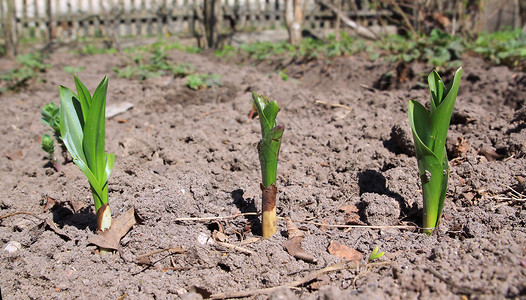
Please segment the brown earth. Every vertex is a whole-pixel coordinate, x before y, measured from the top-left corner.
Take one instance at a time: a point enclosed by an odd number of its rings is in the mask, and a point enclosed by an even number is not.
[[[282,288],[254,299],[486,299],[526,297],[526,206],[523,195],[512,201],[512,189],[524,195],[526,140],[524,105],[526,75],[500,66],[489,66],[480,59],[465,57],[463,76],[448,139],[451,175],[441,226],[430,238],[419,231],[395,228],[342,228],[319,226],[313,223],[344,224],[349,217],[340,207],[354,204],[359,212],[350,222],[371,225],[420,225],[422,202],[407,114],[407,103],[411,98],[428,103],[428,90],[419,88],[414,79],[382,91],[374,88],[384,73],[396,69],[383,60],[372,62],[358,56],[288,66],[291,79],[284,82],[268,63],[238,65],[206,54],[197,55],[174,51],[169,56],[175,62],[193,63],[199,73],[216,73],[222,75],[223,86],[196,91],[184,87],[184,80],[163,77],[141,81],[118,78],[111,69],[122,64],[119,55],[76,56],[66,53],[54,53],[48,61],[52,66],[42,77],[46,82],[35,82],[20,91],[1,96],[0,125],[2,132],[0,147],[0,215],[25,211],[53,221],[58,230],[25,213],[0,219],[0,287],[3,299],[199,299],[200,295],[254,290],[288,284],[342,260],[327,251],[332,240],[362,252],[361,269],[354,262],[342,270],[329,272],[295,288]],[[106,121],[106,149],[118,157],[109,182],[109,198],[114,216],[134,206],[145,222],[136,226],[122,239],[120,252],[98,256],[88,241],[95,229],[93,205],[87,179],[73,163],[61,164],[58,173],[47,163],[39,138],[49,130],[39,121],[41,105],[58,99],[57,85],[74,86],[73,77],[62,70],[67,65],[86,68],[78,76],[92,92],[104,74],[110,75],[108,105],[129,101],[135,107]],[[255,145],[260,136],[258,119],[248,119],[252,90],[269,96],[283,106],[277,121],[285,126],[278,170],[278,216],[292,218],[304,234],[302,248],[317,260],[313,264],[294,258],[282,247],[287,238],[285,220],[280,219],[276,236],[244,244],[260,234],[259,218],[251,215],[212,221],[181,221],[177,218],[230,216],[243,212],[259,212],[261,206],[259,162]],[[165,248],[184,248],[186,253],[164,252],[147,257],[149,264],[137,262],[137,256]],[[211,238],[213,230],[222,230],[228,243],[253,252],[228,248]],[[367,258],[376,245],[387,254],[366,267]],[[430,73],[430,66],[410,65],[415,75]],[[4,250],[10,241],[20,242],[21,248],[11,254]],[[45,212],[43,202],[48,196],[60,203]],[[75,212],[71,203],[80,201],[85,207]],[[316,101],[342,105],[346,107],[327,106]]]

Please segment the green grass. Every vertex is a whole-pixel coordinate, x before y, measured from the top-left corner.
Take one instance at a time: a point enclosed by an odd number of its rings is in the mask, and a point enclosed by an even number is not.
[[[0,81],[5,81],[6,83],[4,88],[0,89],[0,93],[16,89],[21,86],[25,85],[27,81],[34,78],[38,79],[40,74],[50,67],[50,65],[44,63],[42,54],[39,52],[30,52],[32,53],[18,55],[15,60],[22,67],[20,67],[3,72],[0,73]]]
[[[525,63],[526,57],[526,33],[521,31],[519,28],[515,30],[508,30],[491,33],[484,32],[479,35],[478,38],[471,42],[468,48],[476,53],[480,54],[485,59],[495,64],[501,64],[513,67],[517,67],[523,69],[526,67]]]
[[[217,74],[192,74],[187,77],[186,84],[188,87],[194,90],[197,90],[214,86],[220,86],[222,85],[221,76]]]

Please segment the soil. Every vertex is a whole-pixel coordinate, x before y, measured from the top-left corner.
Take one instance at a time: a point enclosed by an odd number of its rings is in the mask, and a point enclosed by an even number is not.
[[[142,81],[118,78],[111,69],[123,65],[119,54],[76,56],[65,51],[53,54],[46,62],[53,66],[36,81],[19,91],[1,95],[0,124],[2,135],[0,146],[0,214],[27,212],[0,219],[0,287],[3,299],[199,299],[214,294],[253,290],[289,284],[323,268],[343,261],[327,250],[333,240],[363,253],[359,269],[354,262],[342,270],[329,272],[295,288],[282,288],[246,299],[489,299],[526,297],[526,206],[524,196],[526,161],[526,132],[524,108],[526,74],[500,66],[491,66],[478,58],[464,57],[464,73],[447,140],[451,175],[440,228],[428,237],[417,229],[354,227],[350,229],[315,225],[352,223],[378,226],[421,225],[422,199],[407,114],[407,104],[411,98],[427,104],[430,92],[415,80],[432,69],[429,65],[410,64],[414,77],[376,89],[386,72],[395,71],[397,67],[383,60],[371,62],[359,55],[287,65],[290,79],[284,82],[272,63],[248,61],[240,65],[240,58],[218,59],[209,53],[191,54],[171,50],[170,60],[194,64],[198,73],[221,74],[223,85],[195,91],[184,86],[184,79],[161,77]],[[88,242],[96,228],[89,183],[76,165],[60,157],[60,171],[53,170],[40,146],[40,137],[49,130],[39,120],[41,106],[52,101],[58,104],[58,85],[74,87],[73,77],[62,70],[64,66],[85,67],[78,75],[92,92],[104,74],[110,75],[107,106],[131,101],[133,108],[106,121],[106,150],[117,157],[109,182],[109,200],[114,217],[134,206],[143,221],[122,238],[119,252],[99,256]],[[261,212],[260,171],[256,145],[261,133],[258,119],[249,118],[252,91],[269,96],[283,106],[277,121],[285,126],[278,169],[278,216],[291,218],[304,235],[302,249],[316,259],[311,263],[291,256],[282,245],[288,237],[284,218],[278,220],[278,234],[262,240],[259,217],[251,214],[218,220],[185,221],[178,218],[202,218]],[[386,254],[367,266],[368,256],[376,246]],[[167,251],[138,260],[140,255],[167,248],[182,248],[187,252]],[[18,241],[18,251],[8,252],[6,247]],[[50,209],[43,206],[49,198],[57,201]],[[339,208],[357,207],[355,214]],[[246,250],[223,246],[225,242]],[[449,71],[444,77],[446,82],[452,77]],[[52,221],[47,224],[34,216]]]

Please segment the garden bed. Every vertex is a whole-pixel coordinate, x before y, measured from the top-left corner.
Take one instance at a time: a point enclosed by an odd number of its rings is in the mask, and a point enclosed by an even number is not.
[[[526,211],[524,195],[526,162],[526,137],[524,105],[526,75],[501,66],[490,66],[479,58],[463,57],[464,72],[448,138],[450,181],[440,228],[429,237],[415,229],[388,227],[421,225],[422,199],[407,112],[410,98],[427,104],[430,92],[412,79],[391,84],[388,90],[376,89],[383,74],[396,68],[381,59],[372,62],[359,55],[335,58],[329,64],[321,60],[288,66],[288,82],[265,63],[239,65],[207,54],[191,54],[173,49],[168,56],[175,63],[192,63],[199,73],[220,74],[222,85],[191,91],[181,78],[159,77],[142,81],[119,78],[111,70],[122,63],[119,54],[76,55],[55,52],[46,62],[52,66],[41,76],[46,82],[34,82],[19,91],[1,95],[0,126],[2,133],[0,165],[0,214],[23,212],[0,220],[0,288],[4,299],[118,299],[163,299],[194,296],[248,291],[248,295],[268,294],[300,299],[345,299],[355,297],[362,299],[452,299],[464,296],[486,299],[526,296]],[[96,226],[88,181],[74,163],[61,164],[58,172],[53,169],[40,147],[40,136],[49,130],[39,120],[41,106],[52,101],[58,104],[58,85],[74,87],[73,76],[63,71],[64,66],[85,67],[77,75],[92,92],[104,75],[110,75],[107,105],[130,101],[133,108],[106,121],[106,151],[116,155],[115,167],[109,181],[109,199],[114,216],[134,207],[143,220],[122,239],[120,252],[101,256],[94,253],[96,247],[87,243]],[[313,264],[295,258],[282,247],[288,233],[284,219],[278,219],[278,233],[269,239],[262,239],[259,217],[249,213],[261,212],[260,170],[256,147],[260,135],[259,120],[250,118],[252,91],[269,96],[283,107],[277,121],[285,126],[278,170],[278,216],[291,218],[304,234],[303,249],[317,259]],[[312,273],[343,261],[327,250],[333,240],[363,253],[362,260],[308,280]],[[376,245],[385,255],[367,266],[367,258]],[[416,63],[408,66],[416,74],[430,73],[432,67]],[[10,241],[19,242],[22,248],[12,253],[3,250]],[[322,226],[318,225],[365,224],[384,228]],[[258,291],[303,280],[297,287]],[[184,220],[180,218],[205,218],[222,216],[226,219]],[[51,207],[44,207],[50,198],[57,202]],[[352,211],[352,204],[358,209],[358,219]],[[152,251],[171,248],[154,255]]]

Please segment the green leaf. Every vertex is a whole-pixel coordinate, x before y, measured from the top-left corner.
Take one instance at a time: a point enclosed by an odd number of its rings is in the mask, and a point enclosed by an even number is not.
[[[439,106],[442,99],[445,87],[440,76],[439,75],[435,70],[433,70],[428,77],[428,81],[431,97],[431,112],[432,112]]]
[[[105,180],[104,180],[106,183],[114,167],[115,159],[115,155],[110,153],[111,154],[106,154],[105,165]]]
[[[74,159],[86,162],[86,160],[82,146],[83,136],[83,128],[80,121],[82,117],[82,111],[79,111],[79,104],[75,94],[69,89],[60,85],[59,89],[60,103],[60,126],[61,138]]]
[[[424,156],[429,155],[434,156],[433,151],[429,148],[430,140],[430,136],[429,131],[431,128],[430,119],[430,115],[429,111],[418,102],[414,100],[409,101],[408,110],[409,119],[413,134],[415,146],[415,150],[417,153],[417,155]]]
[[[82,123],[85,123],[87,116],[91,103],[91,97],[89,92],[85,86],[78,78],[75,74],[74,79],[79,99],[79,100],[83,114],[83,118]]]
[[[253,101],[256,107],[260,121],[262,132],[262,136],[264,137],[266,133],[270,131],[274,127],[277,125],[275,119],[280,109],[275,101],[269,101],[262,96],[259,96],[255,91],[253,94]]]
[[[376,246],[369,256],[368,261],[370,262],[379,258],[383,256],[384,256],[385,253],[383,252],[379,252],[378,254],[379,249],[378,246]]]
[[[262,177],[262,182],[265,188],[266,188],[272,184],[276,185],[277,169],[278,159],[284,128],[283,126],[277,126],[275,119],[280,108],[275,101],[270,101],[263,96],[261,96],[254,92],[253,95],[253,102],[257,110],[260,121],[262,134],[262,138],[258,144],[258,150],[261,167]]]
[[[48,134],[44,134],[41,139],[41,146],[42,150],[43,150],[51,156],[53,156],[54,152],[54,141],[52,137]]]
[[[262,182],[265,188],[266,188],[272,184],[276,185],[277,172],[277,168],[280,146],[281,146],[282,136],[284,131],[284,127],[280,125],[273,128],[267,132],[259,143],[258,146],[259,159],[260,161],[262,172]]]
[[[87,165],[102,185],[105,177],[106,168],[105,164],[106,160],[105,149],[105,105],[108,80],[106,76],[104,78],[95,91],[93,95],[92,102],[88,113],[84,130],[83,148],[86,156]]]
[[[441,93],[443,100],[440,101],[440,105],[431,113],[431,137],[434,141],[433,145],[429,145],[431,149],[439,159],[446,155],[445,146],[448,130],[460,83],[462,72],[462,68],[459,68],[455,74],[453,80],[449,85],[445,92],[446,94]]]
[[[92,188],[93,193],[97,195],[94,197],[95,211],[97,211],[99,207],[105,204],[102,199],[104,199],[103,189],[101,185],[96,177],[85,162],[81,160],[74,160],[74,162],[81,170],[87,178]],[[107,200],[107,195],[106,198]]]

